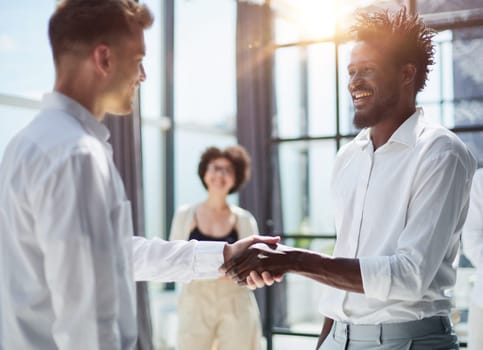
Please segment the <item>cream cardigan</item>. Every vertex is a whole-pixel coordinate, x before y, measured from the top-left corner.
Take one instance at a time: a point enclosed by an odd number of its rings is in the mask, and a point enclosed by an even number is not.
[[[171,227],[169,239],[172,240],[188,240],[190,233],[190,227],[194,219],[195,211],[197,205],[184,205],[177,210],[174,216]],[[253,235],[258,235],[259,233],[256,221],[251,213],[235,205],[230,205],[230,209],[236,217],[236,228],[240,240],[241,239]]]

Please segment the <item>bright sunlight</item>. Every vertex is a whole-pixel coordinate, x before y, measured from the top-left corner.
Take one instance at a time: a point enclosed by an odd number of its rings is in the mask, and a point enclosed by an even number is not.
[[[335,36],[337,27],[344,27],[355,9],[367,7],[376,3],[392,3],[395,1],[355,0],[271,0],[271,6],[275,11],[277,19],[277,42],[287,42],[305,40],[310,41],[331,38]]]
[[[293,40],[314,40],[331,37],[335,34],[336,22],[336,0],[272,0],[271,4],[277,14],[278,19],[283,22],[285,37],[289,34],[285,31],[289,31]]]

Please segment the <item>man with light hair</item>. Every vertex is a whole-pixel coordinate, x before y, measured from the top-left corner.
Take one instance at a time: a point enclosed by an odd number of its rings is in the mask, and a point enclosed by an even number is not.
[[[9,143],[0,166],[0,350],[58,349],[62,350],[133,349],[137,338],[135,290],[133,280],[182,281],[219,276],[218,267],[235,253],[258,241],[277,242],[276,238],[250,238],[233,244],[186,241],[165,242],[159,239],[148,240],[133,236],[131,208],[112,158],[112,149],[108,143],[109,131],[100,123],[106,113],[122,115],[132,112],[133,98],[140,84],[146,77],[142,63],[145,54],[144,29],[152,25],[153,17],[147,7],[132,0],[66,0],[60,2],[49,23],[49,34],[56,70],[54,91],[44,96],[41,110],[35,119]]]

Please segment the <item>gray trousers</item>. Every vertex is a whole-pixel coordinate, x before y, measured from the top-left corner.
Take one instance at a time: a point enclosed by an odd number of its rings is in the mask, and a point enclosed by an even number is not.
[[[452,328],[451,323],[448,317],[436,316],[420,320],[405,322],[374,325],[354,325],[335,321],[330,332],[318,350],[426,350],[450,350],[459,349],[458,340]]]

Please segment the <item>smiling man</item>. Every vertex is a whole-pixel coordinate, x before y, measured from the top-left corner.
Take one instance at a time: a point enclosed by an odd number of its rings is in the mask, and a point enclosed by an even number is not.
[[[358,15],[353,28],[355,42],[348,67],[350,79],[348,88],[354,103],[354,124],[363,130],[339,151],[334,167],[331,187],[334,204],[337,239],[333,257],[308,251],[281,246],[275,251],[265,246],[254,247],[224,266],[228,274],[241,283],[247,283],[252,287],[261,287],[270,276],[278,278],[288,272],[298,273],[328,285],[318,308],[326,318],[318,345],[318,350],[349,349],[458,349],[458,342],[449,318],[451,303],[449,291],[455,284],[456,272],[453,263],[458,251],[460,235],[468,209],[471,182],[476,166],[475,160],[458,137],[440,125],[430,123],[425,117],[422,109],[416,107],[416,95],[425,85],[429,65],[433,64],[433,32],[416,16],[410,16],[404,8],[396,13],[382,12]]]

